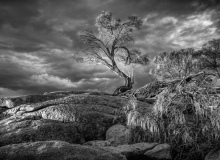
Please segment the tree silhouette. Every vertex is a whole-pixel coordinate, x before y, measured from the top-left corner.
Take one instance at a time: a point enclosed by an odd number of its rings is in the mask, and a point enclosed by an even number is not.
[[[140,18],[135,15],[129,16],[126,20],[122,21],[121,19],[117,19],[113,18],[112,13],[107,11],[102,11],[100,15],[96,19],[96,27],[98,27],[98,33],[96,34],[90,30],[87,30],[80,33],[79,37],[81,41],[85,44],[87,54],[83,61],[89,61],[104,65],[121,77],[125,79],[125,85],[118,88],[114,91],[113,95],[117,95],[131,89],[133,84],[134,84],[133,69],[135,66],[135,64],[147,65],[149,61],[147,54],[142,54],[139,49],[134,49],[132,43],[133,45],[134,40],[132,36],[134,29],[140,29],[143,22]],[[127,73],[118,67],[118,62],[122,62],[126,66],[131,66],[130,71]]]

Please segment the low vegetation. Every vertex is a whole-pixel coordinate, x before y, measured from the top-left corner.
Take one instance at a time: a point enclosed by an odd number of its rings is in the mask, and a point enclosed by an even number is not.
[[[188,54],[181,54],[188,50],[183,50],[175,52],[159,54],[156,62],[161,66],[156,68],[156,72],[153,72],[156,77],[158,82],[166,84],[164,88],[160,88],[160,93],[156,95],[156,102],[154,103],[152,112],[148,112],[144,108],[139,108],[136,96],[131,96],[128,106],[129,110],[127,114],[127,124],[133,128],[134,132],[135,141],[151,141],[171,144],[172,147],[171,152],[173,159],[183,160],[198,159],[203,159],[207,153],[212,149],[220,146],[220,109],[219,111],[220,103],[220,88],[218,83],[219,75],[215,67],[204,70],[204,65],[200,65],[204,60],[203,58],[201,62],[196,52]],[[162,72],[165,74],[161,74],[160,68],[162,66]],[[219,50],[215,51],[220,54]],[[196,64],[196,68],[192,66]],[[187,51],[193,51],[191,49]],[[178,65],[180,67],[174,67]],[[141,126],[142,132],[140,129]]]

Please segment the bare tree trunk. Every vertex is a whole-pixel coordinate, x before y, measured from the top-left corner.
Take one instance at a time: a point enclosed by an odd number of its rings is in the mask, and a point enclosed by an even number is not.
[[[135,83],[132,81],[132,78],[128,76],[126,76],[124,77],[125,81],[125,85],[117,88],[113,93],[113,96],[116,96],[127,91],[132,89],[132,85]]]
[[[116,74],[125,79],[125,85],[122,86],[117,88],[113,93],[113,94],[111,95],[116,96],[127,91],[131,89],[134,82],[133,82],[131,77],[130,77],[118,68],[118,67],[114,59],[111,59],[112,63],[112,68],[110,69],[116,73]]]

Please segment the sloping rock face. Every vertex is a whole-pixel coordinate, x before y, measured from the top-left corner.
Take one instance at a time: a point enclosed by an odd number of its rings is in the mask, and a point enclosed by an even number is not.
[[[113,152],[123,154],[127,159],[128,160],[149,160],[168,160],[172,159],[170,153],[170,147],[169,145],[164,143],[164,144],[153,143],[141,142],[142,143],[138,143],[127,145],[120,145],[116,147],[103,147]]]
[[[140,142],[142,143],[138,143],[129,145],[120,145],[116,147],[106,147],[107,149],[112,151],[116,153],[120,153],[126,156],[127,157],[129,157],[135,155],[142,155],[147,151],[152,149],[157,145],[159,144],[157,143],[152,143]]]
[[[0,98],[0,106],[4,106],[8,108],[13,108],[20,105],[25,104],[29,104],[42,102],[55,99],[64,97],[72,95],[77,95],[81,94],[90,95],[109,95],[108,93],[102,92],[95,92],[77,91],[56,91],[58,92],[53,92],[45,93],[42,95],[28,95],[12,97],[8,97]]]
[[[13,143],[17,143],[33,141],[44,140],[62,140],[73,143],[82,143],[93,140],[104,140],[107,129],[113,125],[119,123],[125,123],[125,115],[123,109],[127,102],[127,100],[122,98],[104,95],[96,95],[81,94],[77,95],[72,95],[65,97],[38,103],[27,104],[23,104],[7,110],[1,114],[11,115],[10,117],[0,121],[0,144],[1,146]],[[44,135],[40,134],[44,132]],[[68,132],[68,135],[64,134]]]
[[[101,140],[96,140],[92,141],[89,141],[83,144],[83,145],[94,146],[102,147],[111,146],[111,143],[109,141]]]
[[[115,147],[113,146],[110,145],[112,144],[108,141],[98,140],[94,141],[90,141],[83,144],[84,145],[92,146],[96,146],[100,148],[106,149],[113,152],[124,155],[127,159],[128,160],[168,160],[172,159],[170,153],[170,147],[168,144],[164,143],[165,144],[152,143],[142,142],[128,145],[128,144],[123,145],[119,145]]]
[[[162,159],[172,159],[170,153],[170,145],[169,145],[165,143],[164,144],[160,144],[153,148],[153,149],[146,152],[145,155],[153,158]]]
[[[72,95],[62,98],[60,98],[43,102],[39,103],[27,104],[20,105],[9,110],[8,109],[6,113],[11,114],[22,114],[37,111],[41,112],[43,110],[42,109],[59,105],[67,105],[75,109],[75,110],[79,110],[85,112],[89,110],[92,111],[101,112],[99,113],[113,114],[119,112],[116,110],[121,110],[124,104],[125,105],[127,101],[127,100],[122,98],[110,96],[104,96],[84,95]],[[67,118],[66,121],[70,121]],[[86,107],[81,107],[81,106],[85,106]]]
[[[42,95],[58,96],[66,96],[75,94],[75,95],[79,94],[94,95],[111,95],[111,94],[104,92],[99,92],[85,91],[57,91],[53,92],[47,92]]]
[[[19,160],[23,159],[28,160],[126,160],[125,156],[124,156],[120,154],[109,151],[105,149],[91,146],[86,146],[71,144],[66,142],[58,141],[38,141],[40,142],[25,143],[9,145],[0,148],[0,152],[1,158],[3,160]]]
[[[34,101],[27,102],[27,99],[20,104],[15,101],[11,107],[3,105],[0,108],[0,158],[12,160],[16,159],[40,159],[49,159],[82,160],[86,159],[90,160],[127,160],[133,160],[137,157],[141,156],[146,158],[145,153],[159,144],[155,143],[139,143],[129,145],[132,134],[128,128],[124,126],[126,121],[126,112],[131,108],[128,104],[128,99],[120,97],[111,96],[104,94],[84,93],[72,94],[72,92],[55,92],[51,93],[45,93],[44,96],[49,97],[56,97],[58,98],[47,100],[46,98]],[[152,111],[150,104],[141,102],[138,102],[138,107],[146,109],[150,112]],[[77,145],[75,144],[85,144],[83,145]]]
[[[26,142],[42,141],[53,140],[60,140],[72,143],[81,143],[86,142],[84,138],[79,132],[76,125],[73,123],[64,123],[59,121],[46,119],[43,119],[39,117],[35,116],[26,116],[24,117],[11,117],[6,119],[0,123],[0,146],[4,146],[4,145],[21,143]]]
[[[26,104],[37,103],[50,100],[55,99],[62,97],[65,97],[62,95],[25,95],[25,96],[9,97],[4,98],[0,98],[0,106],[4,106],[8,108],[13,108],[22,104]]]

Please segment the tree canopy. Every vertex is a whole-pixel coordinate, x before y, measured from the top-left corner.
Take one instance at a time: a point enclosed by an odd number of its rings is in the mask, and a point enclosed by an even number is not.
[[[85,45],[87,55],[84,59],[85,61],[89,61],[104,65],[113,71],[119,76],[125,79],[125,86],[131,89],[133,83],[132,80],[133,77],[118,67],[118,62],[122,62],[125,66],[130,65],[133,69],[134,65],[133,64],[147,65],[149,61],[147,54],[142,54],[139,49],[133,48],[133,44],[134,40],[132,34],[135,30],[139,30],[143,23],[142,19],[135,15],[129,16],[126,20],[122,20],[118,18],[117,19],[113,17],[111,12],[106,11],[102,11],[100,15],[96,19],[96,27],[98,28],[98,32],[96,35],[92,30],[87,30],[80,33],[79,38]]]

